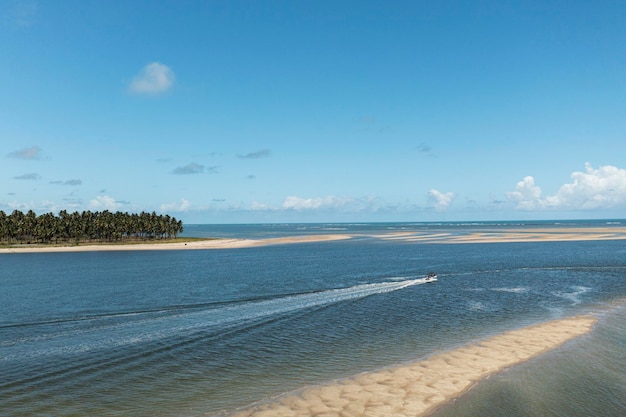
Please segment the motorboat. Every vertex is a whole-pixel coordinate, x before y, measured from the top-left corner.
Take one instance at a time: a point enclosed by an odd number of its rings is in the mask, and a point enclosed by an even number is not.
[[[435,282],[438,280],[437,274],[434,272],[429,272],[426,278],[424,279],[426,283]]]

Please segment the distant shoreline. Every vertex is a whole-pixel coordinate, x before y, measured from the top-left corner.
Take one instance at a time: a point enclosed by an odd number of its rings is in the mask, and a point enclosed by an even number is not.
[[[306,243],[345,240],[360,236],[384,240],[417,243],[457,244],[482,243],[581,241],[626,240],[626,227],[558,227],[542,228],[532,227],[520,228],[492,229],[486,227],[464,233],[441,231],[412,231],[365,235],[361,234],[315,234],[261,239],[217,238],[182,242],[162,243],[108,244],[92,244],[69,246],[29,246],[25,245],[0,248],[0,254],[21,253],[87,252],[100,251],[122,251],[185,250],[230,249],[299,243]]]
[[[256,240],[250,239],[232,239],[218,238],[183,242],[161,243],[110,244],[92,244],[68,246],[30,246],[25,245],[6,248],[0,248],[0,254],[7,253],[44,253],[67,252],[124,251],[145,251],[168,250],[197,250],[220,249],[230,249],[283,244],[317,242],[342,240],[351,238],[351,235],[331,235],[321,234],[317,235],[298,236],[279,238],[272,238]]]

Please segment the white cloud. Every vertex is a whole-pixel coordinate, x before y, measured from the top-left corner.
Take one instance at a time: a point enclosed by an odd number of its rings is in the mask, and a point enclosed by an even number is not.
[[[168,203],[162,204],[160,207],[160,211],[164,213],[173,212],[184,212],[188,211],[191,206],[190,202],[186,199],[182,198],[180,202]]]
[[[3,210],[7,212],[12,212],[14,210],[19,210],[24,212],[30,209],[30,207],[28,204],[22,203],[15,201],[10,201],[12,202],[3,203],[5,202],[0,202],[0,210]]]
[[[453,202],[455,195],[451,192],[443,193],[435,189],[431,189],[428,193],[428,197],[434,204],[435,209],[438,211],[442,211],[448,208],[448,206]]]
[[[524,210],[531,210],[545,206],[545,202],[541,198],[542,191],[540,187],[536,186],[534,178],[531,176],[526,176],[523,180],[517,183],[515,191],[507,193],[507,198],[516,203],[516,208]]]
[[[271,207],[263,203],[261,203],[254,201],[256,202],[251,203],[250,208],[250,210],[255,211],[264,211],[271,210]]]
[[[349,197],[340,197],[329,195],[324,197],[308,198],[303,198],[295,196],[286,197],[279,209],[284,210],[307,211],[318,211],[331,210],[344,213],[357,213],[370,212],[372,213],[389,209],[380,198],[373,196],[369,196],[357,198]]]
[[[585,172],[575,172],[571,174],[572,182],[561,186],[555,195],[542,198],[541,188],[535,185],[533,177],[525,177],[523,181],[518,183],[514,192],[507,193],[508,199],[516,203],[516,209],[529,210],[545,208],[558,209],[588,210],[595,209],[608,209],[626,205],[626,170],[608,165],[594,169],[590,164],[585,163]]]
[[[173,84],[175,80],[175,73],[167,66],[157,62],[153,62],[145,66],[135,78],[134,78],[129,87],[130,92],[142,94],[157,94],[167,91]]]
[[[57,210],[58,206],[54,201],[46,200],[42,200],[39,206],[42,208],[45,208],[44,212],[54,212],[52,213],[59,211],[58,208]]]
[[[120,202],[109,196],[99,196],[89,202],[89,209],[99,211],[107,210],[112,211],[118,211],[123,204],[124,203]]]
[[[289,196],[283,201],[282,206],[283,209],[305,210],[329,208],[336,208],[344,206],[353,202],[353,200],[348,198],[343,198],[332,196],[313,198],[302,198],[294,196]]]
[[[585,163],[585,172],[575,172],[571,174],[572,183],[563,185],[559,190],[555,196],[546,198],[551,206],[555,206],[579,209],[612,208],[626,203],[626,170],[611,166],[603,166],[597,169],[593,169],[589,163]]]

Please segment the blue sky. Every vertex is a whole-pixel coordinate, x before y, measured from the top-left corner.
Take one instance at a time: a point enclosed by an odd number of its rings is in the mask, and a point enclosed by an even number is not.
[[[280,1],[72,1],[0,0],[0,211],[33,210],[38,213],[83,210],[154,211],[171,214],[188,223],[415,221],[595,218],[626,218],[626,3],[618,1]]]

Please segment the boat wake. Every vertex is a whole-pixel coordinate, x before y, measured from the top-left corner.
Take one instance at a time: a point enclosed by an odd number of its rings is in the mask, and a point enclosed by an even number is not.
[[[197,332],[219,333],[238,328],[256,326],[270,320],[299,311],[396,291],[412,286],[427,283],[425,278],[400,277],[382,282],[360,284],[349,287],[278,296],[270,298],[186,306],[177,306],[146,311],[140,311],[16,325],[22,329],[15,338],[10,338],[0,341],[5,353],[0,361],[13,360],[17,357],[26,357],[75,354],[96,350],[116,348],[127,345],[152,342],[183,335],[188,336]]]

